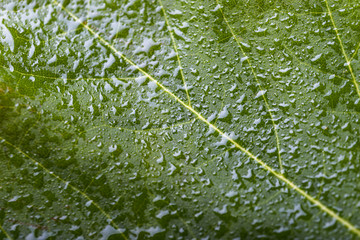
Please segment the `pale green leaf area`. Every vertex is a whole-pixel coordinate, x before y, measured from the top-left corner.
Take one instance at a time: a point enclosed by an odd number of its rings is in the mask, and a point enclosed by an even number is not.
[[[360,2],[355,0],[255,1],[234,0],[188,1],[153,0],[23,1],[0,0],[0,239],[295,239],[358,239],[360,235],[360,101],[359,81]]]

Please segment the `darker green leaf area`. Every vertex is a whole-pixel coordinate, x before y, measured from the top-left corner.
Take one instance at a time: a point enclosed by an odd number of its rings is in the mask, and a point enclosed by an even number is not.
[[[295,239],[357,239],[360,235],[360,171],[360,111],[359,72],[360,6],[357,1],[244,1],[230,0],[208,1],[142,1],[138,0],[52,1],[15,1],[0,0],[0,168],[0,239]],[[329,215],[330,209],[335,213],[336,219]]]

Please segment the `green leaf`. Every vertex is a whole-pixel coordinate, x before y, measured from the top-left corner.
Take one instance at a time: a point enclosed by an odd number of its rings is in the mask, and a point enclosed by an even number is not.
[[[96,0],[92,1],[20,1],[0,0],[0,162],[2,170],[0,177],[0,222],[2,239],[178,239],[201,238],[248,239],[261,238],[354,239],[360,237],[360,171],[360,108],[359,73],[360,5],[359,1],[239,1],[235,0],[189,1]]]

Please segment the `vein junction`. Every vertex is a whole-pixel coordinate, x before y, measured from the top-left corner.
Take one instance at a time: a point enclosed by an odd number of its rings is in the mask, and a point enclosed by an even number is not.
[[[337,28],[336,26],[327,0],[324,0],[326,5],[331,22],[334,28],[335,33],[340,45],[341,49],[341,50],[346,61],[346,64],[350,72],[356,91],[360,99],[360,89],[353,71],[351,64],[351,62],[348,57],[346,53],[341,39]]]
[[[61,8],[70,15],[73,19],[79,23],[93,35],[102,43],[123,59],[128,63],[134,67],[139,71],[145,76],[158,85],[160,88],[184,107],[194,114],[195,116],[230,142],[237,148],[261,165],[265,170],[269,172],[283,182],[287,184],[288,187],[294,190],[302,195],[306,199],[317,206],[323,211],[325,212],[358,236],[360,236],[360,230],[348,221],[340,216],[332,210],[316,199],[311,196],[282,174],[276,171],[260,159],[254,155],[249,151],[240,145],[234,140],[210,122],[198,112],[191,106],[183,101],[153,77],[144,70],[137,65],[116,49],[108,42],[87,25],[83,23],[80,19],[68,10],[55,0],[53,2]]]

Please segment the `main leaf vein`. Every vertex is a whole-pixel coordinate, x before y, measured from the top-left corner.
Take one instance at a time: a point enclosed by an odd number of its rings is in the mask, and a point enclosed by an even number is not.
[[[139,66],[129,59],[103,38],[87,25],[83,23],[80,19],[67,9],[55,0],[52,2],[58,6],[66,12],[72,18],[79,23],[93,35],[103,44],[110,49],[120,57],[135,68],[145,76],[155,83],[165,92],[171,97],[173,98],[184,107],[194,114],[194,115],[208,126],[220,134],[224,138],[226,139],[236,147],[260,165],[267,171],[273,175],[281,181],[287,184],[288,187],[296,191],[306,199],[317,206],[324,212],[332,217],[351,231],[360,237],[360,230],[358,229],[351,223],[323,204],[323,203],[311,196],[282,174],[273,169],[260,159],[249,151],[240,145],[233,139],[226,134],[217,127],[211,123],[191,106],[187,104],[178,97],[172,92]]]

